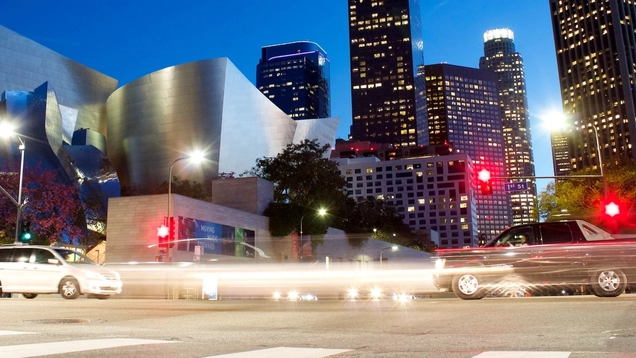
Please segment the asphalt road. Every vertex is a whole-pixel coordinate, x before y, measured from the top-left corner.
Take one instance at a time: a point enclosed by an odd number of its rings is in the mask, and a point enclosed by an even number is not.
[[[42,356],[50,352],[59,352],[54,357],[208,357],[224,355],[228,357],[441,357],[636,357],[636,294],[604,299],[591,296],[509,298],[488,298],[477,301],[464,301],[454,298],[432,298],[412,300],[403,303],[390,300],[335,300],[319,301],[227,300],[212,301],[204,300],[90,299],[64,300],[54,295],[28,300],[21,298],[0,299],[0,357]],[[492,355],[498,352],[509,352],[503,355]],[[236,353],[258,351],[241,355]]]

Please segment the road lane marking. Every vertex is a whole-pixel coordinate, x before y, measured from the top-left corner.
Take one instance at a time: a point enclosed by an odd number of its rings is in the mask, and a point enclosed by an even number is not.
[[[486,351],[472,358],[568,358],[572,352],[554,352],[522,351]]]
[[[83,340],[56,342],[17,345],[0,347],[0,357],[5,358],[20,358],[59,354],[120,347],[138,345],[169,343],[174,343],[178,341],[153,340],[137,339],[117,338],[112,339],[103,339]]]
[[[27,334],[33,334],[36,332],[28,332],[16,331],[12,331],[0,330],[0,336],[6,335],[10,335]]]
[[[277,347],[273,348],[228,354],[206,357],[209,358],[277,358],[283,357],[294,358],[320,358],[350,351],[349,349],[333,349],[311,348],[287,347]]]

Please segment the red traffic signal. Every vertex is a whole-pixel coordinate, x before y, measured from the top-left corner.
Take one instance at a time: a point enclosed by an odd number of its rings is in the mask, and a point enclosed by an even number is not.
[[[620,208],[616,203],[612,202],[611,202],[605,205],[605,213],[612,218],[620,214]]]
[[[157,236],[163,238],[165,238],[167,235],[168,237],[168,227],[164,226],[166,225],[161,225],[161,226],[157,228]]]
[[[482,195],[489,195],[493,194],[493,189],[492,185],[490,181],[485,181],[480,183],[480,191]]]
[[[478,174],[478,179],[485,182],[490,181],[491,177],[490,171],[486,169],[482,169]]]
[[[157,228],[158,244],[158,246],[163,248],[167,248],[168,244],[169,227],[162,225],[161,226]]]
[[[478,178],[480,181],[479,185],[480,191],[482,195],[490,195],[493,193],[493,189],[492,184],[490,180],[491,179],[491,175],[490,171],[486,169],[482,169],[478,174]]]
[[[175,234],[175,221],[173,217],[170,217],[169,220],[169,231],[168,240],[170,248],[174,247],[174,242],[176,237]]]

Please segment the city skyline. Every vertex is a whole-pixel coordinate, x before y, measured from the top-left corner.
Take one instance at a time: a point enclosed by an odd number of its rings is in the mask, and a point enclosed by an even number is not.
[[[341,118],[337,137],[346,138],[351,124],[351,106],[347,1],[325,1],[318,7],[292,1],[250,1],[238,11],[229,3],[186,2],[176,8],[168,1],[138,1],[132,4],[117,2],[105,4],[56,4],[37,0],[30,3],[11,3],[4,6],[0,19],[0,24],[61,54],[119,80],[119,86],[163,68],[209,58],[228,57],[251,82],[255,83],[256,68],[262,46],[301,40],[313,41],[325,49],[331,62],[331,76],[332,116]],[[470,0],[421,1],[422,32],[425,64],[446,63],[477,68],[483,52],[482,36],[485,31],[496,28],[510,28],[515,34],[515,44],[525,63],[531,125],[537,176],[553,176],[549,134],[540,125],[544,114],[561,110],[561,105],[548,0],[534,4],[494,0],[486,7]],[[540,190],[546,185],[539,182]]]

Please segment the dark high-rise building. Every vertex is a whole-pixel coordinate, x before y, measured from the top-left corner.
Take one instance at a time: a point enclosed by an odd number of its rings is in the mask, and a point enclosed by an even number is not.
[[[349,26],[352,110],[351,138],[357,140],[391,144],[397,146],[428,145],[428,130],[424,79],[420,72],[423,67],[423,44],[421,30],[420,7],[419,0],[391,0],[381,1],[349,0]]]
[[[330,118],[330,68],[326,53],[318,44],[307,41],[299,41],[262,47],[262,56],[257,66],[256,87],[267,97],[282,110],[294,119]]]
[[[505,150],[502,121],[500,113],[498,91],[498,76],[491,71],[444,64],[425,66],[430,140],[431,145],[452,142],[455,153],[466,154],[472,159],[474,171],[473,175],[477,178],[477,173],[483,169],[490,171],[491,177],[505,177],[506,171]],[[492,180],[493,194],[482,194],[477,190],[477,216],[479,233],[485,235],[487,239],[492,238],[512,224],[512,214],[509,195],[505,192],[503,180]]]
[[[520,54],[515,50],[514,35],[510,29],[495,29],[484,32],[484,56],[480,58],[479,69],[494,71],[497,75],[499,91],[499,103],[503,129],[504,144],[506,160],[506,176],[510,178],[526,177],[522,179],[509,179],[508,182],[526,182],[527,190],[510,192],[513,226],[537,221],[536,198],[536,185],[529,116],[523,60]]]
[[[567,130],[553,137],[553,153],[556,162],[562,163],[563,156],[569,156],[570,170],[575,171],[589,167],[598,169],[600,164],[618,164],[635,161],[636,151],[632,138],[636,133],[636,36],[634,24],[636,17],[636,5],[633,1],[615,0],[550,0],[550,7],[563,106]],[[567,153],[561,144],[563,135],[567,137]],[[554,168],[557,175],[568,174],[568,170]],[[601,159],[596,153],[600,147]]]

